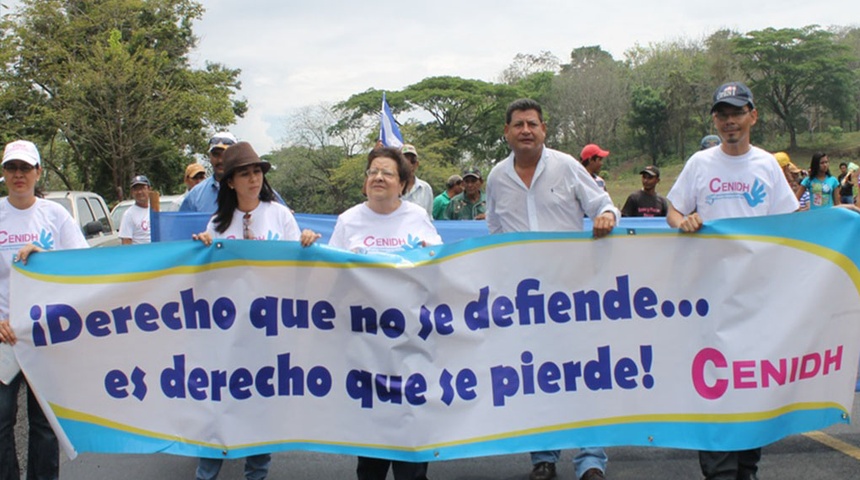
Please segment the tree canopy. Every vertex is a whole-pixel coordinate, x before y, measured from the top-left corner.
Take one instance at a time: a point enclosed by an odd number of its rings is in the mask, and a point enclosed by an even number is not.
[[[848,53],[849,48],[836,42],[833,34],[814,25],[799,29],[789,28],[779,29],[769,28],[733,38],[734,50],[741,58],[741,66],[750,79],[750,86],[758,102],[779,118],[790,136],[790,147],[797,147],[797,131],[812,123],[816,107],[826,109],[836,118],[842,120],[850,119],[857,109],[856,103],[848,101],[857,89],[857,73],[851,69],[852,58]]]
[[[29,131],[9,130],[16,136],[30,136],[47,146],[45,165],[60,176],[67,188],[75,187],[97,191],[109,199],[120,200],[130,178],[136,174],[146,174],[163,191],[172,191],[180,184],[185,163],[189,161],[189,151],[202,151],[207,130],[230,124],[246,110],[245,101],[231,98],[239,91],[238,70],[212,63],[201,70],[191,69],[187,55],[196,43],[191,24],[203,14],[202,6],[191,0],[108,0],[102,1],[24,0],[20,14],[4,24],[3,50],[8,59],[2,83],[31,102],[28,109],[19,110],[6,122],[33,126]]]

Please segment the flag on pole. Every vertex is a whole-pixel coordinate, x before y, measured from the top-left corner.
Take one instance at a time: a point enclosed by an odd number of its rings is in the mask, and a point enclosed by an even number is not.
[[[380,138],[381,141],[384,146],[399,148],[403,146],[403,140],[401,134],[385,97],[384,91],[383,93],[381,117]]]

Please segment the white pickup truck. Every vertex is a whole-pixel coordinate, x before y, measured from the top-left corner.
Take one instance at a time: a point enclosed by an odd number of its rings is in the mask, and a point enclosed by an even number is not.
[[[45,199],[58,203],[66,209],[80,226],[87,241],[91,247],[109,246],[121,244],[118,234],[113,224],[106,204],[101,196],[93,192],[73,191],[53,191],[45,193]]]

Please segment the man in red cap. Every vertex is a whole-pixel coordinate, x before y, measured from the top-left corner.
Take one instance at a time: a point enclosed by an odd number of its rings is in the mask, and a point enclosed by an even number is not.
[[[597,144],[587,144],[582,150],[580,156],[580,161],[592,177],[597,182],[598,186],[605,191],[606,189],[604,180],[599,176],[599,172],[601,171],[604,159],[608,156],[610,152],[602,149]]]

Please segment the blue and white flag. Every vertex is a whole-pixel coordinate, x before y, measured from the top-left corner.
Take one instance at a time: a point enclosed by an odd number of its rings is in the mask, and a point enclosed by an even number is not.
[[[383,93],[380,133],[380,140],[384,146],[399,148],[403,146],[403,139],[389,106],[385,98],[385,93]]]

